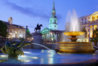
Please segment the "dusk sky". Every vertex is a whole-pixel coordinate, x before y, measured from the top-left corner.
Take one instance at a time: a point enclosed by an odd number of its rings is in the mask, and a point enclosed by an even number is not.
[[[15,24],[20,25],[26,27],[24,26],[28,25],[31,32],[34,32],[34,27],[35,27],[37,23],[42,24],[43,24],[43,28],[48,27],[49,21],[49,19],[51,16],[53,4],[53,0],[0,0],[0,20],[7,21],[8,21],[9,16],[10,17],[13,17],[13,24]],[[55,0],[56,16],[57,14],[58,22],[58,29],[60,30],[64,30],[65,28],[66,18],[68,11],[73,11],[71,10],[75,9],[78,15],[78,17],[85,16],[91,14],[96,11],[98,11],[98,0]]]

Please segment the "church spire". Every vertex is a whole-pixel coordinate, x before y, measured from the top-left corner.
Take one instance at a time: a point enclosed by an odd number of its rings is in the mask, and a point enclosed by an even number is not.
[[[53,5],[52,14],[51,18],[49,20],[49,29],[52,30],[57,30],[58,24],[57,26],[57,21],[55,8],[55,2],[53,0]]]
[[[55,1],[53,0],[53,10],[55,10]]]
[[[55,17],[56,16],[55,5],[55,1],[53,0],[53,6],[52,13],[52,17]]]

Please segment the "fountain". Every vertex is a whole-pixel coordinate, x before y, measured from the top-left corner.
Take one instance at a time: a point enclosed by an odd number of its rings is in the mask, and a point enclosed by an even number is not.
[[[0,53],[0,65],[3,66],[10,65],[8,66],[12,65],[15,66],[19,66],[23,65],[24,66],[35,65],[33,66],[38,65],[52,65],[50,64],[55,65],[65,65],[70,64],[68,65],[76,64],[74,65],[81,63],[81,64],[85,62],[89,62],[89,60],[91,64],[92,62],[94,63],[98,62],[95,60],[98,60],[98,55],[97,53],[93,54],[75,54],[63,53],[59,53],[57,54],[54,50],[48,49],[50,48],[43,46],[45,45],[41,45],[38,43],[31,43],[31,44],[40,46],[45,48],[47,49],[41,49],[43,50],[37,49],[24,49],[24,50],[22,49],[23,47],[28,45],[28,41],[26,44],[23,44],[22,42],[20,43],[8,43],[1,49],[7,54],[4,54]],[[68,45],[69,45],[73,42],[70,43],[69,41],[69,44],[66,43]],[[65,46],[65,42],[64,44]],[[62,43],[61,45],[63,45]]]
[[[24,47],[28,45],[30,45],[31,41],[28,41],[28,42],[23,39],[21,39],[17,41],[15,40],[6,40],[5,44],[1,49],[2,53],[7,54],[8,55],[8,59],[3,61],[10,62],[12,61],[19,62],[18,59],[19,54],[20,55],[24,55],[23,48]]]
[[[84,34],[84,32],[81,32],[80,28],[80,24],[79,23],[78,18],[75,11],[73,11],[73,15],[71,16],[70,21],[69,30],[68,28],[69,31],[68,32],[64,32],[64,35],[69,36],[72,38],[67,38],[71,40],[71,42],[58,42],[59,44],[59,52],[63,52],[74,53],[93,53],[94,51],[94,47],[93,49],[92,43],[88,42],[77,42],[77,38],[78,40],[77,36],[85,35]]]
[[[90,63],[89,65],[93,63],[96,63],[98,60],[98,54],[97,52],[93,54],[75,54],[74,53],[78,52],[83,52],[90,53],[94,52],[94,50],[92,44],[88,42],[89,43],[85,42],[76,42],[78,38],[76,37],[84,34],[84,32],[82,32],[79,30],[79,26],[78,22],[75,21],[76,22],[75,26],[71,23],[71,25],[69,25],[74,27],[70,27],[70,31],[66,32],[64,32],[65,35],[70,36],[72,37],[70,38],[69,39],[73,42],[59,42],[60,44],[59,49],[60,47],[59,52],[71,52],[69,53],[58,53],[58,54],[53,50],[52,50],[45,46],[38,43],[33,43],[29,42],[31,44],[40,46],[45,48],[48,50],[42,49],[43,50],[37,49],[24,49],[24,50],[22,49],[23,47],[28,45],[28,42],[23,41],[22,42],[10,43],[6,43],[2,48],[2,52],[6,54],[4,54],[0,53],[0,64],[1,66],[5,66],[9,65],[8,66],[12,65],[13,66],[22,66],[20,65],[26,66],[30,66],[28,65],[32,66],[35,65],[33,66],[40,65],[46,65],[46,66],[50,64],[50,65],[54,65],[54,66],[58,65],[62,66],[63,65],[77,65],[77,66],[82,64],[82,65],[86,64],[88,66],[88,63]],[[37,39],[34,40],[37,42]],[[77,25],[78,27],[77,29],[76,27]],[[70,54],[71,53],[74,52],[72,53],[74,54]],[[71,20],[74,21],[73,19]],[[34,36],[37,37],[39,36]]]
[[[37,45],[44,48],[48,50],[52,50],[46,46],[43,45],[38,43],[32,43],[32,45]]]

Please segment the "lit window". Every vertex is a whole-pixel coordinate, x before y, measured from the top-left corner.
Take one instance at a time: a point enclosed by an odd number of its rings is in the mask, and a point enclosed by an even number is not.
[[[56,24],[56,22],[53,23]]]
[[[90,17],[87,18],[90,19]]]
[[[49,21],[52,22],[52,20]]]
[[[95,19],[95,17],[92,17],[92,21],[96,20]]]
[[[97,25],[94,25],[94,30],[97,29]]]
[[[92,39],[93,33],[92,26],[90,26],[90,36]]]

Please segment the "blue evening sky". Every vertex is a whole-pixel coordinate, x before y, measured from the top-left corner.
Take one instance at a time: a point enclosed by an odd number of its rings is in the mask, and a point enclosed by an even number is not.
[[[34,27],[35,27],[37,23],[42,24],[43,24],[43,28],[48,27],[49,22],[49,18],[51,17],[52,8],[53,4],[53,0],[0,0],[0,20],[8,21],[9,16],[10,17],[13,17],[13,23],[16,24],[26,27],[24,26],[28,25],[31,32],[34,32]],[[73,11],[71,10],[75,9],[78,15],[78,17],[79,17],[91,14],[96,11],[98,11],[98,0],[55,0],[56,16],[57,14],[58,22],[58,29],[60,30],[64,30],[65,28],[66,18],[68,11]]]

